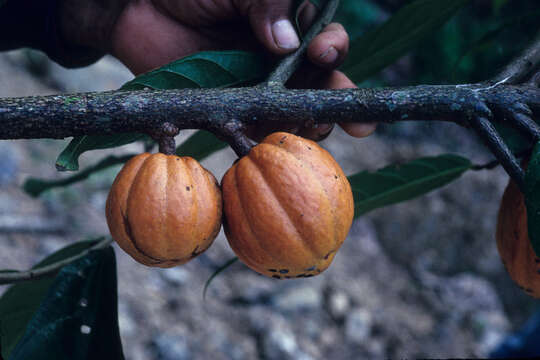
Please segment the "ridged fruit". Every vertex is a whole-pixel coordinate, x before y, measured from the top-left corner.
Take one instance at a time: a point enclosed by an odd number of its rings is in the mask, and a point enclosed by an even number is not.
[[[225,214],[224,229],[230,245],[241,261],[254,270],[264,275],[276,278],[308,277],[319,274],[329,266],[348,233],[353,220],[354,204],[350,185],[341,168],[329,153],[314,142],[288,133],[278,132],[268,136],[228,170],[222,181]]]
[[[540,259],[535,253],[531,245],[528,235],[526,207],[523,196],[518,187],[513,181],[510,181],[503,195],[499,211],[496,232],[497,245],[500,256],[505,267],[511,277],[518,285],[523,290],[528,294],[536,298],[540,297]]]
[[[203,252],[210,246],[220,230],[222,213],[222,196],[216,180],[212,174],[205,169],[195,160],[189,157],[179,157],[174,155],[154,154],[144,153],[133,158],[127,162],[114,181],[106,203],[106,217],[111,234],[120,247],[137,261],[148,266],[165,267],[172,267],[186,262]]]

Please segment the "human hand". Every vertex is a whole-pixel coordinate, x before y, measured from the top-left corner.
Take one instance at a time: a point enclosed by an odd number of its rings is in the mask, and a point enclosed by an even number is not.
[[[106,5],[116,10],[122,8],[115,17],[108,36],[102,36],[102,41],[92,39],[88,42],[100,43],[104,50],[111,53],[121,61],[136,75],[197,52],[208,50],[242,49],[246,50],[265,51],[272,56],[282,56],[294,51],[301,44],[290,18],[293,6],[293,0],[141,0],[137,1],[115,0]],[[326,88],[335,89],[356,87],[344,74],[335,70],[344,60],[348,52],[349,40],[345,29],[338,23],[329,24],[308,46],[307,56],[312,65],[301,70],[302,75],[292,79],[289,85],[299,88]],[[317,8],[305,0],[299,9],[299,22],[301,27],[307,28],[317,16]],[[313,129],[289,129],[315,139],[322,140],[331,130],[333,126],[325,124]],[[343,124],[342,126],[349,134],[359,137],[368,135],[375,129],[375,125],[367,124]],[[122,6],[112,6],[114,2],[122,2]],[[103,18],[103,9],[95,12]],[[63,0],[67,2],[81,3],[75,0]],[[84,7],[80,9],[88,12],[88,6]],[[92,23],[87,17],[85,23]],[[98,0],[88,0],[90,4]]]

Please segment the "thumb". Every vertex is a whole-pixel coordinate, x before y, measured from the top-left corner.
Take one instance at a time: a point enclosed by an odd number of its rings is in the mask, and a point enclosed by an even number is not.
[[[293,12],[293,0],[234,0],[236,6],[243,15],[248,17],[251,26],[258,40],[271,52],[278,55],[283,55],[291,52],[298,48],[300,44],[300,39],[291,20],[291,15]]]

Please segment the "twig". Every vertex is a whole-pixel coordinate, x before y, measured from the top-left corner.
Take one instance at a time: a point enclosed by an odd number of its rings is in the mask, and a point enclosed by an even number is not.
[[[63,187],[86,179],[94,173],[116,165],[123,164],[137,154],[130,154],[118,157],[112,155],[103,159],[97,163],[71,176],[56,180],[46,180],[31,178],[26,181],[23,186],[24,190],[33,197],[37,197],[46,191],[58,187]]]
[[[318,19],[305,35],[301,45],[296,51],[283,59],[267,79],[265,85],[282,85],[286,83],[292,75],[298,68],[304,59],[305,53],[309,44],[322,29],[331,22],[334,17],[339,4],[339,0],[328,0]]]
[[[475,171],[488,170],[494,169],[496,167],[500,165],[499,161],[495,159],[484,164],[478,164],[471,166],[471,170]],[[520,159],[528,155],[531,151],[531,149],[528,149],[521,152],[515,154],[516,157]]]
[[[531,72],[538,68],[540,61],[540,34],[527,49],[501,71],[497,76],[492,79],[493,84],[494,83],[517,84],[525,80],[527,76],[531,74]]]
[[[105,248],[111,244],[113,240],[110,238],[105,238],[95,245],[88,249],[78,254],[46,266],[22,272],[0,273],[0,285],[11,284],[25,281],[41,279],[41,278],[53,276],[61,270],[61,268],[87,255],[92,251]]]
[[[482,117],[473,117],[470,122],[471,125],[486,144],[486,145],[493,153],[512,179],[513,179],[521,190],[523,192],[525,188],[524,179],[524,173],[517,160],[502,139],[498,134],[492,124],[486,119]]]

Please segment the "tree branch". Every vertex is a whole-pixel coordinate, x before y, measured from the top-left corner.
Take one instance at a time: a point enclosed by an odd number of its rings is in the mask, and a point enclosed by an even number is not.
[[[523,81],[533,72],[538,69],[540,62],[540,34],[533,43],[521,54],[501,71],[497,76],[492,79],[493,84],[494,83],[517,84]]]
[[[0,273],[0,285],[11,284],[31,280],[35,280],[56,275],[61,269],[63,267],[85,256],[92,251],[102,249],[110,245],[112,242],[112,238],[106,238],[90,248],[81,252],[78,254],[46,266],[22,272],[18,272]]]
[[[169,121],[179,129],[206,129],[226,138],[230,135],[227,129],[232,119],[246,125],[277,123],[311,124],[341,122],[394,122],[410,120],[439,120],[450,121],[467,126],[468,120],[474,116],[482,116],[491,120],[494,114],[500,114],[521,104],[531,109],[537,116],[540,111],[540,91],[537,87],[502,85],[485,87],[480,85],[435,85],[398,88],[323,90],[291,90],[278,87],[258,87],[227,89],[196,89],[90,93],[39,97],[7,98],[0,99],[0,139],[64,138],[71,136],[145,132]],[[217,112],[228,116],[215,116]]]

